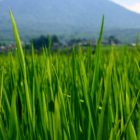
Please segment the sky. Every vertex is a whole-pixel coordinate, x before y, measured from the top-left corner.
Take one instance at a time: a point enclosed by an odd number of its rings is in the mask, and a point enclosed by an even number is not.
[[[128,9],[138,13],[140,13],[140,0],[111,0],[127,8]]]

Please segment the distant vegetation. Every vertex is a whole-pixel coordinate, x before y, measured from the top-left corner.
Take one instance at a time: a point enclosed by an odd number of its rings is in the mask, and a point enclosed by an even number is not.
[[[38,50],[43,49],[40,47],[45,47],[43,48],[47,47],[46,48],[50,45],[54,45],[56,43],[60,44],[60,42],[57,36],[56,35],[48,36],[43,36],[43,35],[38,38],[35,38],[31,40],[31,45],[32,43],[35,49],[40,49]]]
[[[61,39],[56,35],[47,36],[41,35],[40,37],[31,39],[29,44],[25,46],[30,49],[31,49],[31,46],[35,48],[33,49],[40,51],[44,48],[48,48],[49,46],[54,50],[61,49],[59,48],[63,49],[75,47],[77,46],[86,47],[88,48],[90,46],[94,48],[95,46],[96,48],[97,42],[95,39],[91,40],[93,39],[79,38],[74,38],[74,37],[70,39],[65,40],[65,39],[61,37]],[[102,43],[103,46],[115,45],[116,46],[122,45],[121,41],[114,36],[112,35],[108,37],[103,40]]]

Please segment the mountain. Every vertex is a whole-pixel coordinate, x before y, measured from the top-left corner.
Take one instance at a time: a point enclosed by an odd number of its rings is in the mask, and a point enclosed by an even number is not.
[[[23,38],[29,38],[36,35],[52,33],[61,34],[95,34],[99,31],[101,20],[103,14],[105,17],[105,29],[107,32],[113,30],[140,29],[140,15],[130,11],[108,0],[0,0],[0,36],[2,39],[6,38],[10,40],[12,33],[11,24],[9,14],[9,8],[12,9],[14,15],[21,34]]]

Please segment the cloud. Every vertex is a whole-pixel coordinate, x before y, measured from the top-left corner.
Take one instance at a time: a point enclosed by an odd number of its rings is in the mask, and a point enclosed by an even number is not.
[[[112,1],[128,9],[129,10],[133,11],[140,14],[140,4],[139,0],[109,0]]]
[[[135,12],[140,13],[140,2],[137,3],[130,6],[126,6],[126,8]]]

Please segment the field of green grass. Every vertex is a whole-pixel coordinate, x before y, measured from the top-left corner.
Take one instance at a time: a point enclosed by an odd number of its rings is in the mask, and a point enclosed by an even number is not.
[[[106,52],[101,46],[104,18],[103,20],[99,39],[95,54],[92,53],[92,48],[89,47],[86,51],[82,51],[82,47],[77,51],[74,50],[68,55],[57,52],[58,53],[51,53],[50,49],[45,49],[42,54],[35,54],[32,48],[32,55],[25,55],[22,48],[17,28],[12,13],[11,16],[14,34],[16,42],[17,50],[14,55],[9,53],[7,56],[0,56],[0,140],[35,140],[33,139],[42,140],[140,140],[140,52],[135,48],[131,51],[127,46],[120,49],[116,49],[112,47]]]

